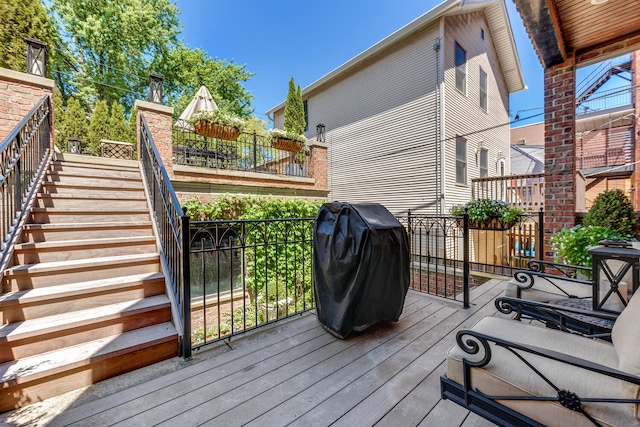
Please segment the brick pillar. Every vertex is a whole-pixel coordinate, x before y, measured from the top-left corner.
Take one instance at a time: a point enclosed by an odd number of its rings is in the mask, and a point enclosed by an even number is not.
[[[52,96],[55,85],[53,80],[30,74],[15,71],[3,68],[0,68],[0,141],[2,141],[31,110],[44,95]],[[50,117],[51,131],[51,135],[53,135],[53,111],[51,111]]]
[[[574,58],[566,62],[544,70],[545,143],[545,216],[544,220],[545,240],[545,259],[553,259],[554,254],[550,249],[549,240],[552,235],[564,228],[569,228],[575,225],[576,193],[575,176],[576,172],[575,149],[575,101],[576,91]]]
[[[323,190],[328,191],[328,145],[324,143],[313,141],[309,143],[311,151],[309,168],[310,166],[310,175],[315,181],[314,188],[318,190]]]
[[[173,108],[155,103],[137,100],[135,102],[137,122],[138,147],[138,153],[140,153],[140,142],[139,138],[140,132],[140,116],[143,115],[148,126],[165,168],[170,179],[174,178],[173,171],[172,148],[172,122]]]
[[[638,75],[638,71],[640,71],[640,50],[632,53],[631,59],[632,63],[631,74],[633,91],[632,96],[632,100],[635,110],[635,121],[632,130],[631,142],[633,143],[635,153],[634,162],[640,161],[640,145],[638,142],[640,139],[638,132],[640,132],[640,86],[640,78]],[[632,183],[634,190],[632,202],[634,206],[635,211],[640,211],[640,165],[636,163],[634,172],[632,176]]]

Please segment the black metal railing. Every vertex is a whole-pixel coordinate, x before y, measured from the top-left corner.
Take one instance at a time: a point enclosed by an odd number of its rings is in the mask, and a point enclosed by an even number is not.
[[[183,334],[181,348],[181,355],[186,358],[191,356],[191,344],[189,338],[191,328],[190,303],[191,299],[190,292],[189,241],[189,217],[183,210],[177,198],[158,151],[143,115],[140,115],[140,151],[139,156],[156,226],[159,236],[161,247],[161,259],[167,282],[171,285],[172,297],[176,305]]]
[[[47,166],[51,158],[51,137],[50,118],[51,104],[49,95],[44,95],[38,103],[4,140],[0,146],[0,183],[2,196],[0,213],[2,261],[2,269],[6,266],[10,252],[19,231],[20,225],[32,198],[40,183],[44,178]]]
[[[516,270],[526,268],[529,261],[533,259],[542,259],[543,237],[541,225],[543,220],[542,210],[535,214],[525,214],[522,223],[517,226],[505,229],[472,229],[468,216],[416,215],[410,212],[407,216],[398,218],[408,231],[412,263],[410,288],[420,291],[450,299],[462,301],[465,308],[469,308],[469,288],[482,283],[484,279],[475,276],[472,272],[493,274],[504,276],[512,276]]]
[[[269,174],[302,177],[309,177],[309,157],[304,148],[299,154],[274,148],[268,139],[255,133],[241,133],[236,141],[231,141],[206,137],[187,130],[174,130],[173,137],[173,164],[227,170],[246,171]]]
[[[313,285],[313,218],[295,218],[290,219],[239,220],[192,222],[190,244],[191,272],[191,333],[192,347],[196,349],[212,342],[233,336],[275,321],[315,308]]]

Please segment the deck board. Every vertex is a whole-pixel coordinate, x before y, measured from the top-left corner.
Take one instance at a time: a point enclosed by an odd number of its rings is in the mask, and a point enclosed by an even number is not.
[[[225,343],[218,343],[195,353],[191,361],[175,360],[175,367],[157,376],[63,410],[47,423],[53,426],[211,425],[302,426],[314,425],[359,426],[375,425],[386,426],[406,425],[485,426],[492,424],[449,401],[441,401],[439,379],[443,372],[446,352],[455,341],[455,331],[471,326],[483,317],[497,313],[492,301],[504,291],[504,281],[492,280],[471,291],[471,308],[464,310],[460,302],[444,300],[412,291],[407,296],[401,319],[395,323],[381,323],[341,341],[322,329],[313,312],[271,326]]]

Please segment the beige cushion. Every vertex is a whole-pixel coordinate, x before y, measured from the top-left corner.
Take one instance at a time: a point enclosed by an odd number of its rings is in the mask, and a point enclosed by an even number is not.
[[[474,331],[516,342],[540,347],[587,360],[616,369],[619,364],[617,354],[613,345],[602,341],[589,339],[559,331],[538,327],[507,319],[487,317],[473,327]],[[510,352],[500,347],[492,346],[492,355],[491,362],[483,368],[472,368],[472,386],[487,394],[502,395],[518,395],[555,396],[555,392],[550,386]],[[621,386],[621,382],[574,367],[537,356],[527,355],[526,358],[530,361],[546,376],[560,388],[573,391],[580,397],[600,397],[635,398],[633,390]],[[535,420],[547,425],[591,425],[586,418],[553,402],[532,402],[502,401],[501,403],[518,411]],[[586,410],[604,424],[613,425],[640,425],[629,405],[616,404],[583,403]],[[462,357],[474,359],[455,345],[449,351],[447,362],[447,377],[461,384],[463,380]]]
[[[612,341],[619,359],[619,369],[623,371],[636,376],[640,376],[640,296],[638,291],[631,299],[627,307],[618,317],[614,325],[612,332]]]

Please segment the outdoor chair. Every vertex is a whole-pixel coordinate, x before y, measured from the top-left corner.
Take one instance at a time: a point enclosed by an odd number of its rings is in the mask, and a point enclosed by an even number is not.
[[[612,326],[612,322],[603,322],[590,316],[584,317],[584,312],[596,311],[611,314],[614,318],[623,310],[627,303],[627,286],[626,282],[617,283],[613,285],[607,280],[600,280],[597,284],[596,297],[594,301],[594,282],[590,279],[579,279],[574,277],[580,272],[587,276],[591,276],[591,268],[535,260],[529,262],[529,269],[516,271],[513,278],[507,285],[505,289],[505,296],[522,300],[518,305],[518,309],[524,317],[542,321],[548,325],[559,328],[563,326],[584,334],[592,334],[610,330]],[[552,305],[553,309],[541,311],[540,305],[534,303],[547,303]],[[568,310],[566,315],[556,315],[561,308]],[[554,270],[555,274],[549,273]],[[530,300],[531,304],[525,302]]]
[[[607,426],[640,426],[640,330],[637,326],[637,320],[640,316],[640,296],[634,296],[616,320],[612,330],[612,342],[585,337],[504,318],[486,317],[469,330],[460,330],[456,336],[456,343],[447,353],[446,372],[440,379],[442,396],[499,425],[562,426],[602,425]]]

